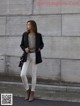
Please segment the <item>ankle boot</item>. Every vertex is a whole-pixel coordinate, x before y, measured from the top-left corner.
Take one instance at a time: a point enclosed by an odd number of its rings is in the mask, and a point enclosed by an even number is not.
[[[33,101],[34,99],[34,91],[31,91],[29,98],[29,102]]]
[[[30,87],[27,91],[26,89],[26,93],[25,100],[28,100],[30,95],[31,90]]]

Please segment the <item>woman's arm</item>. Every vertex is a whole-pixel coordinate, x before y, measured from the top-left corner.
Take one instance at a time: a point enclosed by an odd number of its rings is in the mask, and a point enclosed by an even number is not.
[[[29,48],[25,48],[24,43],[24,33],[23,33],[21,42],[20,46],[23,51],[27,53],[29,52]]]
[[[24,33],[23,33],[20,46],[23,51],[25,51],[24,42]]]
[[[44,45],[41,33],[40,35],[40,49],[43,49]]]

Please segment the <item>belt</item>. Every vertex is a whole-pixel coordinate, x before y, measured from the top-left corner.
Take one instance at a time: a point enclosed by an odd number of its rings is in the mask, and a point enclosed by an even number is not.
[[[29,49],[29,53],[35,53],[35,51],[30,51]]]
[[[29,53],[35,53],[35,51],[31,52],[33,51],[29,51]]]

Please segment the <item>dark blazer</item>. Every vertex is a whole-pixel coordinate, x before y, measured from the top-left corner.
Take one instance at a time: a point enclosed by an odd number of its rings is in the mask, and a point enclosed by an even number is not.
[[[41,33],[38,33],[37,31],[36,36],[36,44],[35,42],[36,46],[35,44],[36,48],[36,49],[35,53],[36,57],[35,63],[38,64],[42,62],[41,51],[40,52],[39,48],[42,49],[43,49],[44,45]],[[21,61],[24,62],[27,61],[27,54],[25,50],[25,48],[29,47],[28,36],[29,32],[24,32],[22,36],[22,38],[20,46],[23,51],[23,53],[21,57],[19,58],[24,60]],[[22,63],[22,65],[20,60],[19,67],[23,68],[22,67],[23,63]]]

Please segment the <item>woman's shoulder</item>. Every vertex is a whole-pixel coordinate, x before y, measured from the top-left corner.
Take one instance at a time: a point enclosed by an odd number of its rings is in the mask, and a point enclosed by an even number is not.
[[[28,32],[26,30],[24,33],[23,31],[22,37],[26,36],[27,34],[28,36]]]
[[[42,34],[39,32],[37,32],[37,34]]]
[[[25,35],[29,33],[26,31],[25,32],[24,31],[22,35]]]
[[[37,32],[37,35],[41,36],[43,35],[39,32]]]

